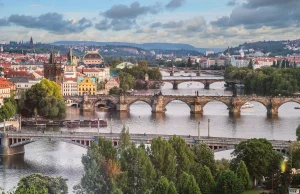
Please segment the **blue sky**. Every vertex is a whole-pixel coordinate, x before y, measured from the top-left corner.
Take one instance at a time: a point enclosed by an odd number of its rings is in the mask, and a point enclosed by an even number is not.
[[[145,42],[164,42],[185,43],[200,47],[221,47],[234,46],[247,41],[265,40],[296,39],[300,38],[298,34],[300,26],[300,0],[294,0],[180,0],[102,0],[0,0],[0,40],[28,40],[33,35],[34,41],[51,42],[61,40],[89,40],[106,42],[110,41]],[[286,13],[281,15],[277,13]]]

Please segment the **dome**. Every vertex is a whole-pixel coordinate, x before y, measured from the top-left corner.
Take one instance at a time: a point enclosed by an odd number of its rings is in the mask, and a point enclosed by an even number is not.
[[[83,56],[83,60],[82,60],[85,65],[89,65],[102,64],[103,62],[103,57],[97,52],[99,51],[89,51]]]

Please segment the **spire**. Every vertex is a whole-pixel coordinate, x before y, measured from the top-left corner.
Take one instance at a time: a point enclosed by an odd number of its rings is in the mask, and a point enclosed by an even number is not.
[[[30,43],[30,49],[34,48],[33,47],[33,38],[31,36],[30,41],[29,45]]]
[[[230,49],[228,45],[227,56],[230,56]]]
[[[68,56],[68,60],[70,65],[73,65],[73,59],[72,48],[70,48],[69,51]]]
[[[52,46],[52,51],[50,55],[49,62],[49,64],[55,64],[55,56],[54,51]]]

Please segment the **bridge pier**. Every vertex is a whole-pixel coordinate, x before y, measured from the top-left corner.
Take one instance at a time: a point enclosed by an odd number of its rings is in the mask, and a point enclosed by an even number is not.
[[[174,76],[174,72],[170,72],[170,76]]]
[[[206,82],[204,84],[204,89],[209,89],[210,87],[210,83]]]
[[[272,104],[272,107],[268,107],[267,110],[267,114],[270,115],[278,115],[278,107],[277,106],[273,106]]]
[[[128,104],[122,103],[118,104],[117,105],[117,111],[122,112],[129,112],[129,108]]]
[[[175,80],[173,83],[173,90],[178,90],[178,84]]]
[[[0,156],[7,156],[12,155],[21,154],[25,153],[25,150],[23,145],[22,145],[15,147],[10,147],[10,143],[9,141],[8,134],[4,132],[0,134],[1,139],[0,152]]]
[[[193,103],[195,104],[191,104],[190,107],[190,113],[193,114],[203,114],[203,108],[201,104],[199,104]]]

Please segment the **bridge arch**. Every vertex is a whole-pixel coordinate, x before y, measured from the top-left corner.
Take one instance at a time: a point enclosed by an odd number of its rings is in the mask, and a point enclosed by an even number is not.
[[[296,99],[293,98],[286,100],[279,104],[278,108],[279,108],[283,105],[287,103],[293,102],[294,103],[300,104],[300,99]]]
[[[139,97],[135,99],[131,99],[127,101],[128,107],[129,109],[131,105],[137,102],[144,102],[150,106],[152,109],[152,100],[149,98],[139,98]]]
[[[91,140],[86,140],[68,139],[62,139],[40,138],[30,138],[32,139],[28,139],[14,143],[8,146],[11,148],[13,148],[27,145],[28,144],[36,142],[51,141],[58,141],[67,143],[72,144],[86,149],[95,141]]]
[[[173,98],[175,99],[170,99],[164,100],[163,106],[165,107],[170,103],[174,101],[180,101],[187,105],[188,107],[192,107],[191,106],[194,101],[191,101],[183,99],[177,98]]]
[[[217,98],[214,98],[210,99],[202,104],[203,108],[208,104],[212,102],[220,102],[228,107],[226,108],[229,108],[231,106],[229,101],[227,100],[222,99],[220,98],[221,99]]]

